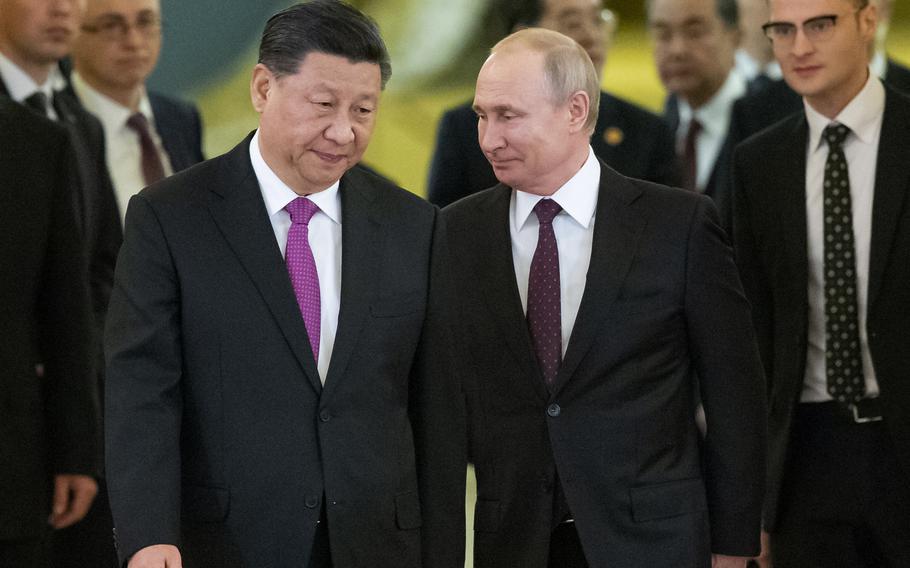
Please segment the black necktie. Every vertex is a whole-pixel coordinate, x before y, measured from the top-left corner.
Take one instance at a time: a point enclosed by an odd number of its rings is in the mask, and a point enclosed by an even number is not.
[[[826,373],[828,393],[839,402],[845,404],[853,403],[863,398],[865,390],[859,334],[856,269],[850,186],[843,144],[850,131],[845,125],[834,123],[825,128],[823,135],[829,146],[829,150],[824,173],[823,207],[824,219],[824,261]]]
[[[561,362],[562,348],[559,260],[556,238],[552,223],[554,218],[562,209],[558,203],[549,199],[541,199],[533,209],[539,220],[539,233],[537,246],[531,264],[528,285],[527,310],[527,322],[539,364],[548,385],[554,381]]]
[[[36,91],[23,101],[28,108],[43,116],[48,117],[48,98],[42,91]]]

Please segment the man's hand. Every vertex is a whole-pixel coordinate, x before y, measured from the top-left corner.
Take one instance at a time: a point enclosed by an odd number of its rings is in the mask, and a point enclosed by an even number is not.
[[[712,555],[712,568],[746,568],[747,562],[751,559],[747,557],[742,557],[719,555]]]
[[[177,547],[172,545],[165,545],[155,545],[143,548],[133,555],[128,564],[128,568],[182,568],[181,556]]]
[[[98,491],[97,483],[92,477],[84,475],[68,474],[57,474],[54,480],[54,492],[52,510],[49,521],[54,529],[61,529],[69,526],[81,520],[87,513]]]
[[[757,565],[761,568],[772,568],[771,555],[770,535],[763,530],[761,533],[761,551],[760,555],[754,559]]]

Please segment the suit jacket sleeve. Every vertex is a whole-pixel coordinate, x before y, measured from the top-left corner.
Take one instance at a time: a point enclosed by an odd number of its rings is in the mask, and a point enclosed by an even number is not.
[[[442,216],[437,212],[432,258],[427,315],[412,373],[410,399],[411,417],[414,430],[423,521],[421,530],[423,566],[427,568],[462,568],[464,564],[465,522],[466,427],[465,404],[460,381],[455,371],[452,321],[452,285],[447,271],[448,263]]]
[[[59,181],[53,191],[44,271],[41,291],[37,301],[41,350],[44,360],[47,401],[45,408],[51,446],[53,473],[98,475],[100,471],[99,397],[94,377],[95,334],[92,324],[85,255],[78,230],[70,192],[75,190],[67,181],[74,156],[64,151],[60,163],[51,165]]]
[[[463,146],[465,139],[471,140],[472,136],[468,133],[463,132],[460,126],[459,114],[455,111],[450,111],[443,115],[438,130],[435,149],[430,168],[427,197],[430,202],[439,206],[444,207],[469,193],[466,167],[469,158]]]
[[[105,350],[107,361],[106,394],[106,464],[110,501],[118,537],[118,550],[122,563],[141,548],[155,544],[178,544],[180,529],[180,439],[182,408],[182,366],[180,300],[177,277],[163,229],[150,203],[141,193],[131,199],[126,221],[126,236],[119,258],[105,335]]]
[[[700,391],[707,422],[707,432],[704,445],[705,474],[711,527],[712,552],[719,554],[749,556],[759,553],[761,506],[764,489],[766,418],[763,376],[748,307],[725,234],[721,228],[713,205],[704,197],[696,211],[690,230],[687,265],[686,314],[691,353],[700,384]]]

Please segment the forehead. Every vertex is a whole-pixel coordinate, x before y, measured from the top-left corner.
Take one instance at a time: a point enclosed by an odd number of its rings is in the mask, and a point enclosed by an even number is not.
[[[359,98],[373,97],[378,98],[381,88],[381,72],[379,64],[367,62],[353,62],[344,57],[318,52],[312,52],[307,54],[298,66],[296,73],[283,77],[296,85],[314,88],[318,86],[334,92],[343,92],[347,95]]]
[[[716,0],[651,0],[648,17],[651,23],[672,24],[678,24],[693,20],[719,20]]]
[[[770,0],[770,19],[774,21],[801,21],[816,16],[826,14],[837,14],[856,7],[856,3],[852,0]]]
[[[598,11],[604,8],[602,0],[544,0],[541,19],[550,17],[559,18],[592,11]]]
[[[543,64],[544,58],[543,54],[530,50],[495,52],[484,64],[478,76],[475,98],[475,104],[479,106],[510,104],[530,99],[537,95],[543,96],[546,91],[544,81]]]
[[[156,13],[160,12],[160,0],[88,0],[86,14],[91,16],[95,15],[110,14],[129,14],[147,11],[151,11]]]

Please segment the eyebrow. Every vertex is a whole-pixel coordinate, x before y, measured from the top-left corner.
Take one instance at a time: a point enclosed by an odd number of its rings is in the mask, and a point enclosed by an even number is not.
[[[765,24],[767,26],[792,25],[805,24],[812,21],[820,19],[831,18],[836,18],[838,14],[820,14],[806,19],[801,22],[779,21],[770,21]]]

